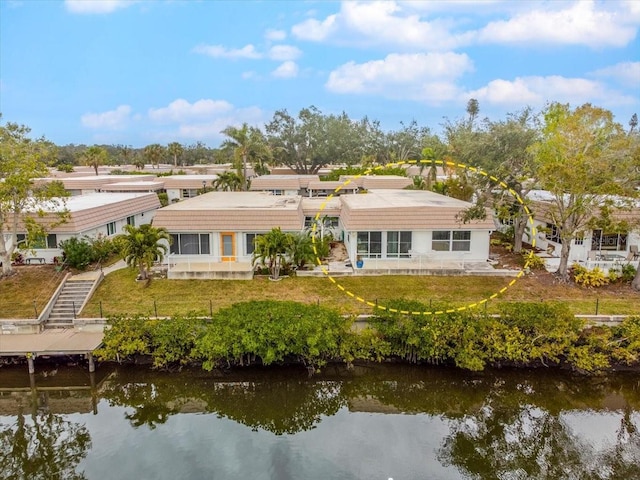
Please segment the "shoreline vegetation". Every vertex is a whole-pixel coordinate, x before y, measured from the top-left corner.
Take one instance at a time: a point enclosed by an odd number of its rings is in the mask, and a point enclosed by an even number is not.
[[[168,321],[140,315],[110,317],[110,327],[105,333],[104,344],[96,353],[98,360],[137,364],[141,357],[150,361],[154,368],[171,370],[185,366],[201,366],[205,371],[255,365],[303,364],[311,374],[329,363],[341,362],[351,367],[354,363],[399,361],[414,364],[447,365],[478,372],[490,367],[557,367],[587,374],[640,367],[640,316],[629,317],[616,327],[598,326],[587,328],[584,320],[575,317],[567,306],[559,303],[520,302],[498,305],[500,318],[478,311],[463,311],[433,316],[380,312],[370,317],[365,328],[354,328],[354,317],[346,317],[335,309],[289,301],[264,300],[237,303],[219,310],[208,319],[194,315],[176,315]],[[416,301],[398,300],[388,306],[399,310],[428,311],[429,306]]]

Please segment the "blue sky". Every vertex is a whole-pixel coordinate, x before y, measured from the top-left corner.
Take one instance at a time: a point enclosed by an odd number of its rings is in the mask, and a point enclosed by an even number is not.
[[[385,130],[413,120],[439,134],[444,118],[461,118],[469,98],[478,98],[481,116],[497,119],[528,106],[541,110],[550,100],[579,105],[588,102],[610,109],[625,127],[633,113],[640,113],[640,1],[513,1],[383,2],[107,0],[0,0],[0,109],[4,120],[28,125],[35,136],[43,135],[57,143],[110,143],[136,146],[177,141],[188,145],[200,140],[213,147],[220,145],[222,128],[247,122],[262,127],[279,108],[293,113],[313,104],[326,114],[345,112],[351,117],[378,119]]]

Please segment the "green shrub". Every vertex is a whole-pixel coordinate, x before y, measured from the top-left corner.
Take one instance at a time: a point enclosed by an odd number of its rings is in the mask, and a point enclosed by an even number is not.
[[[524,257],[525,264],[529,269],[534,270],[542,270],[546,269],[546,263],[544,259],[538,256],[532,251],[525,251],[522,253],[523,259]]]
[[[595,269],[590,270],[580,265],[574,265],[573,268],[574,281],[579,285],[589,288],[600,287],[609,283],[609,277],[598,267],[593,268]]]
[[[74,171],[74,167],[72,164],[66,163],[59,163],[57,166],[57,170],[61,172],[70,173]]]
[[[631,264],[627,264],[622,266],[620,278],[622,282],[629,283],[631,283],[635,277],[637,271],[635,266]]]
[[[168,194],[165,192],[161,193],[157,193],[158,198],[162,207],[166,206],[170,203],[169,202]]]
[[[86,238],[79,239],[75,237],[70,238],[70,239],[60,242],[59,246],[62,250],[66,263],[70,266],[82,270],[86,269],[88,265],[94,261],[94,250],[89,242]]]

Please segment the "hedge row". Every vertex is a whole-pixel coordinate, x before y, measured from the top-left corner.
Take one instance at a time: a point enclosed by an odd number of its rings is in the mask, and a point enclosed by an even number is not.
[[[288,362],[299,362],[313,369],[334,360],[349,363],[357,360],[376,361],[399,359],[413,363],[454,364],[462,369],[481,370],[488,366],[568,365],[577,370],[593,372],[621,365],[636,366],[640,363],[640,317],[629,317],[620,326],[586,328],[583,320],[575,318],[562,304],[536,303],[502,304],[499,318],[477,311],[466,311],[437,315],[407,315],[384,312],[370,318],[368,328],[356,332],[353,327],[354,318],[346,318],[337,312],[323,307],[292,302],[254,301],[237,304],[219,311],[209,320],[194,316],[177,316],[168,320],[119,316],[110,318],[111,328],[106,331],[103,346],[97,353],[99,359],[111,361],[127,361],[138,355],[151,356],[155,368],[184,364],[201,364],[204,369],[260,363],[266,365]],[[412,301],[397,301],[387,306],[398,310],[428,311],[427,305]]]

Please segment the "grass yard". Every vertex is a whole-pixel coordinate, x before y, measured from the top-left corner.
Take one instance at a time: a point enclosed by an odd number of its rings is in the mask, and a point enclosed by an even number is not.
[[[38,315],[44,308],[67,272],[56,272],[53,265],[14,266],[16,274],[9,277],[0,279],[0,318],[34,318],[37,310]]]
[[[216,310],[240,301],[263,299],[291,300],[336,308],[345,313],[372,313],[372,308],[348,296],[326,278],[284,278],[277,283],[260,276],[252,281],[198,280],[177,280],[155,279],[148,283],[135,283],[136,272],[129,269],[112,272],[106,277],[80,316],[99,317],[101,305],[103,315],[126,314],[142,314],[167,316],[192,312],[207,315],[210,309]],[[434,309],[444,303],[453,306],[464,306],[488,297],[509,284],[510,278],[491,277],[395,276],[375,277],[346,277],[338,279],[346,289],[367,300],[383,305],[391,299],[414,299],[426,303],[433,302]],[[519,280],[503,294],[488,303],[487,308],[489,312],[495,311],[498,302],[519,301],[559,301],[568,304],[574,313],[593,314],[598,300],[600,314],[640,314],[640,293],[634,291],[627,285],[612,285],[597,289],[585,289],[572,284],[565,285],[557,282],[552,274],[537,272]],[[0,280],[0,318],[34,318],[34,300],[39,313],[44,307],[65,273],[57,273],[52,266],[27,266],[17,268],[17,275]]]
[[[308,303],[317,303],[338,309],[345,313],[372,313],[372,308],[348,296],[326,278],[287,278],[274,282],[262,277],[249,281],[199,280],[177,280],[155,279],[148,284],[134,282],[136,273],[130,270],[120,270],[109,275],[102,284],[83,312],[82,316],[95,317],[100,315],[100,303],[104,316],[119,313],[136,313],[165,316],[195,312],[206,315],[211,307],[214,311],[240,301],[264,299],[290,300]],[[346,277],[338,279],[346,289],[367,300],[383,305],[391,299],[415,299],[435,307],[444,303],[457,307],[467,305],[488,297],[507,285],[511,279],[498,277],[382,276],[378,277]],[[594,314],[598,298],[600,314],[636,314],[640,312],[640,293],[634,291],[627,285],[615,285],[589,290],[572,284],[566,285],[557,282],[552,274],[540,272],[519,280],[503,294],[488,303],[488,311],[495,311],[498,302],[519,301],[559,301],[568,304],[574,313]]]

